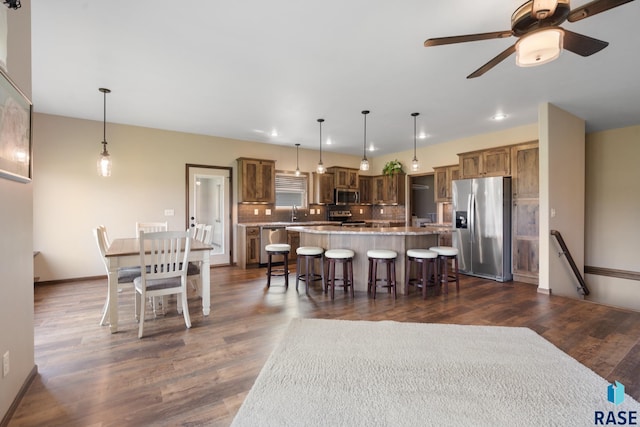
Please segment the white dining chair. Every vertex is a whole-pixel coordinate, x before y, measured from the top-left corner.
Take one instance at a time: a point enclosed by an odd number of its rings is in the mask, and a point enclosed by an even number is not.
[[[190,262],[188,269],[188,280],[192,288],[196,289],[199,295],[201,295],[201,262]],[[198,233],[195,239],[204,243],[210,245],[213,237],[213,225],[208,225],[202,224],[202,231]]]
[[[141,231],[148,233],[153,232],[157,232],[168,231],[168,222],[136,222],[136,237],[139,237]],[[164,315],[167,302],[166,298],[159,299],[151,298],[149,301],[152,307],[153,307],[154,317],[157,317],[158,313]]]
[[[176,295],[180,299],[186,327],[190,329],[191,325],[187,300],[187,268],[191,241],[187,231],[171,231],[146,233],[142,230],[139,236],[140,242],[140,266],[147,264],[148,268],[141,269],[141,276],[133,280],[136,293],[135,305],[136,309],[136,318],[139,323],[139,330],[138,337],[142,338],[144,330],[145,316],[145,301],[147,297]]]
[[[140,231],[148,232],[155,232],[168,231],[168,222],[136,222],[136,236],[140,236]]]
[[[108,268],[106,258],[106,252],[109,246],[109,242],[105,226],[101,225],[92,230],[106,271],[108,275]],[[133,284],[134,279],[141,275],[139,267],[133,267],[131,268],[122,268],[118,269],[118,285],[123,284]],[[107,291],[107,295],[103,310],[102,316],[100,321],[100,325],[106,325],[108,320],[109,307],[111,303],[108,289]]]

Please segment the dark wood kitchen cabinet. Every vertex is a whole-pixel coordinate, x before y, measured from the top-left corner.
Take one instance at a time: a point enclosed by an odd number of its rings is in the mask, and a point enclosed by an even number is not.
[[[320,204],[324,205],[333,203],[334,175],[330,173],[319,174],[315,172],[313,173],[314,189],[314,201],[316,204]]]
[[[275,161],[271,160],[267,160],[244,158],[238,158],[239,182],[239,188],[238,195],[240,203],[275,203]]]
[[[404,205],[405,199],[405,181],[406,175],[403,173],[395,173],[391,175],[381,175],[373,177],[373,204],[386,205]]]
[[[459,165],[453,165],[438,167],[434,167],[434,188],[435,186],[434,196],[435,202],[447,202],[451,201],[452,195],[451,190],[452,186],[451,184],[453,180],[459,179]]]
[[[511,176],[511,148],[508,146],[459,154],[460,179],[496,176]]]
[[[359,181],[360,203],[363,204],[371,204],[373,199],[372,194],[372,185],[373,183],[372,176],[367,176],[359,175]]]
[[[329,167],[326,172],[332,173],[334,178],[334,188],[347,189],[358,189],[359,183],[358,176],[359,178],[359,170],[355,169],[339,167]]]
[[[510,147],[512,164],[512,217],[513,267],[514,280],[530,283],[538,283],[539,273],[539,154],[538,141],[529,143],[521,144]]]

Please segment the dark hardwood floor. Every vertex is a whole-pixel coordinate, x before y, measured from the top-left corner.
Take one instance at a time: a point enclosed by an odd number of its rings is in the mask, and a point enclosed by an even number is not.
[[[289,290],[274,285],[266,291],[265,269],[242,270],[234,267],[212,269],[212,313],[203,318],[200,301],[194,292],[188,297],[193,327],[187,330],[173,303],[167,316],[148,320],[143,340],[137,339],[137,325],[133,318],[133,290],[127,287],[119,296],[120,332],[111,335],[108,328],[98,325],[106,291],[106,279],[50,285],[37,285],[35,289],[35,357],[39,372],[10,421],[9,426],[72,426],[229,425],[267,358],[281,338],[290,318],[301,317],[515,326],[529,327],[610,382],[617,380],[624,384],[628,394],[640,399],[640,313],[560,297],[538,294],[535,286],[519,283],[500,283],[463,276],[460,295],[432,296],[425,301],[416,293],[393,300],[384,292],[374,301],[364,293],[356,293],[355,301],[340,291],[333,302],[316,287],[308,296],[296,293],[293,273]],[[274,284],[283,283],[279,277]]]

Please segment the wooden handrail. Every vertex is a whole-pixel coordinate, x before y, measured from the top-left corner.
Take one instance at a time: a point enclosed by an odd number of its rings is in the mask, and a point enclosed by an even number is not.
[[[589,291],[580,271],[579,270],[560,232],[556,230],[550,230],[551,235],[555,236],[562,250],[560,255],[564,254],[566,257],[580,285],[577,289],[580,293],[580,290],[584,296],[589,295]]]

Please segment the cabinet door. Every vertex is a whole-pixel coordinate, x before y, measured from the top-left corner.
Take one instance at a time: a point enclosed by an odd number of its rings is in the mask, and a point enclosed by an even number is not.
[[[537,199],[524,201],[522,200],[514,201],[513,206],[513,273],[531,277],[537,277],[539,265],[539,203]]]
[[[335,184],[334,182],[334,184],[335,188],[347,189],[348,187],[348,171],[345,169],[334,168],[332,170],[334,177]]]
[[[538,143],[530,143],[516,146],[512,148],[512,177],[512,189],[514,198],[539,198],[539,154]]]
[[[385,203],[386,189],[386,181],[385,176],[381,175],[382,176],[377,176],[373,177],[373,204],[381,204]]]
[[[511,176],[511,161],[510,148],[506,147],[502,148],[494,149],[483,151],[482,153],[481,172],[483,176]]]
[[[480,152],[476,152],[472,153],[467,153],[459,155],[460,167],[460,175],[461,179],[480,177],[482,173],[482,156]]]
[[[314,179],[315,199],[316,204],[333,204],[334,173],[330,173],[318,174],[314,172],[313,175]]]
[[[369,176],[359,176],[358,180],[359,182],[360,202],[364,204],[368,204],[372,203],[372,178]]]
[[[259,227],[246,227],[246,264],[253,264],[259,262],[260,250],[260,244]]]
[[[357,170],[349,169],[347,172],[347,182],[348,188],[353,189],[358,189],[359,187],[359,173]]]
[[[259,202],[275,203],[275,163],[270,161],[261,161],[260,163],[258,183],[258,191],[257,198]]]
[[[448,192],[447,189],[447,174],[447,167],[435,167],[434,170],[434,185],[435,189],[434,194],[434,198],[435,202],[443,202],[447,201]]]
[[[240,202],[254,202],[275,203],[275,162],[270,160],[248,159],[238,159],[238,163],[240,171],[240,186],[239,193],[241,198]]]

